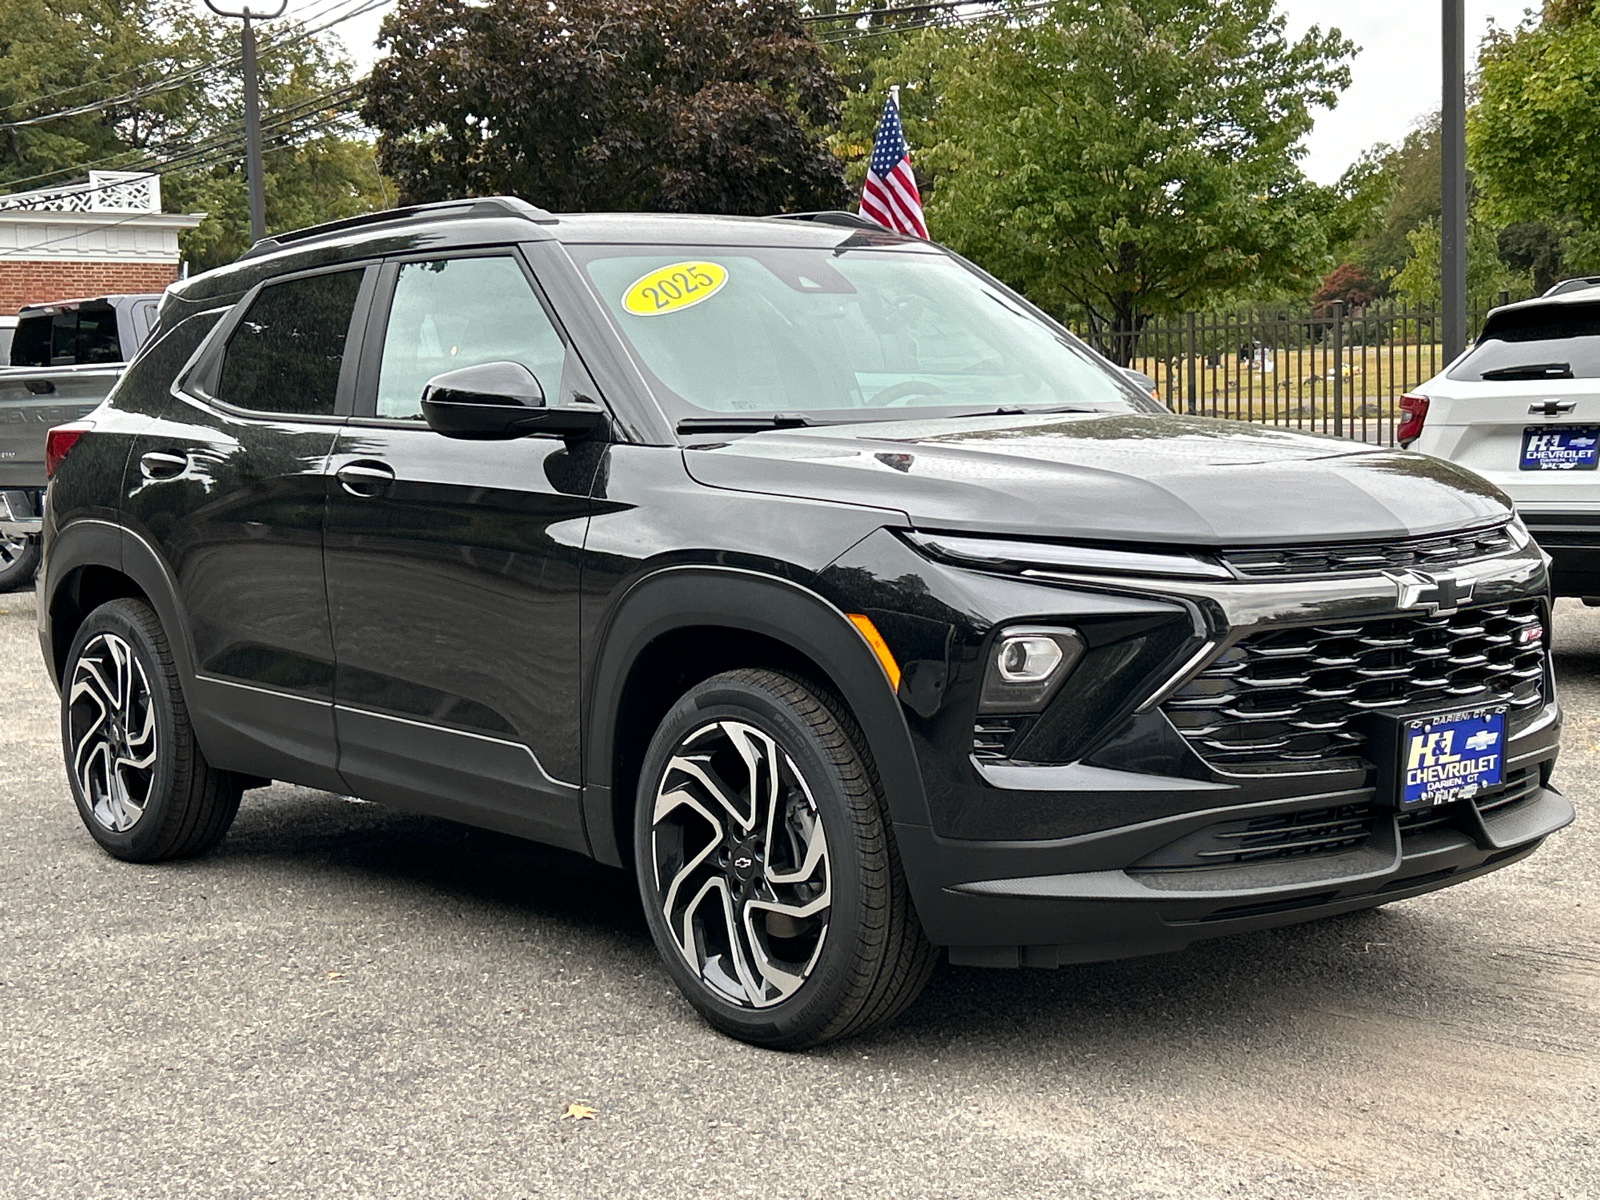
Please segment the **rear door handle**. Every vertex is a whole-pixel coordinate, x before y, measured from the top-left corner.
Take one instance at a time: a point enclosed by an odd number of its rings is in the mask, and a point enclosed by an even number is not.
[[[1552,400],[1530,404],[1528,412],[1532,415],[1554,416],[1572,412],[1575,408],[1576,401],[1570,400]]]
[[[351,495],[364,498],[371,498],[382,494],[396,479],[395,472],[385,464],[369,460],[347,464],[339,469],[336,474],[344,490]]]
[[[190,465],[187,455],[156,451],[151,451],[142,455],[140,459],[141,473],[146,480],[159,480],[173,478],[184,473]]]

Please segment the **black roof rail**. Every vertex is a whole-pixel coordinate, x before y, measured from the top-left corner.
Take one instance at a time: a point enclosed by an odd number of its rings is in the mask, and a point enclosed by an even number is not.
[[[355,229],[422,219],[489,217],[510,217],[524,219],[541,224],[553,224],[558,220],[553,214],[516,197],[495,196],[437,202],[383,210],[272,235],[253,244],[240,258],[246,259],[307,241]]]
[[[854,213],[838,210],[775,214],[768,219],[800,221],[854,228],[883,231],[884,227],[878,223]]]

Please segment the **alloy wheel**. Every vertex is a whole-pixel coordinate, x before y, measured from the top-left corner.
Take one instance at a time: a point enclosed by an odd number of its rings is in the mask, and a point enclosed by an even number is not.
[[[718,998],[741,1007],[764,1009],[785,1001],[802,986],[820,957],[831,914],[831,874],[826,836],[814,798],[791,756],[769,735],[744,721],[720,720],[699,727],[682,739],[667,763],[656,791],[650,823],[656,900],[673,941],[691,969]]]
[[[0,534],[0,570],[8,567],[20,560],[28,549],[28,537],[8,537]]]
[[[125,833],[139,821],[151,796],[158,751],[155,709],[147,676],[127,640],[106,631],[93,636],[76,659],[68,696],[68,723],[72,770],[93,819],[111,833]]]

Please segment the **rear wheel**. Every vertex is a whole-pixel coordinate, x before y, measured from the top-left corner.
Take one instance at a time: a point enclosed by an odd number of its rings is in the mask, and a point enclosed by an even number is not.
[[[36,536],[11,537],[0,535],[0,594],[26,588],[33,583],[40,557],[39,541]]]
[[[220,842],[238,809],[242,789],[236,777],[209,766],[194,738],[167,638],[152,608],[139,600],[119,599],[95,608],[79,629],[68,653],[62,691],[62,736],[69,780],[81,819],[95,840],[110,854],[127,861],[148,862],[199,855]]]
[[[641,776],[635,828],[639,882],[652,934],[679,988],[710,1023],[741,1040],[775,1048],[798,1049],[867,1031],[896,1017],[921,992],[936,958],[911,907],[874,769],[859,727],[834,697],[788,676],[761,670],[740,670],[713,677],[689,691],[666,716],[652,741]]]

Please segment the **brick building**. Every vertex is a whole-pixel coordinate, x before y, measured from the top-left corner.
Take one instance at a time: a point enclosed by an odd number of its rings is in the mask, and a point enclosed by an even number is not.
[[[0,318],[12,316],[25,304],[118,293],[158,292],[179,277],[178,234],[199,224],[205,214],[162,214],[157,175],[117,172],[91,172],[87,182],[0,197]]]

